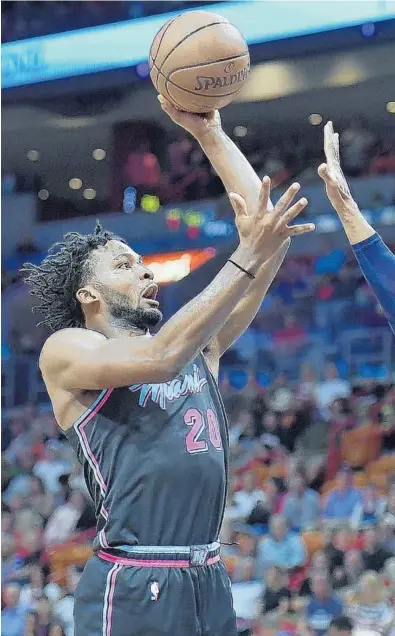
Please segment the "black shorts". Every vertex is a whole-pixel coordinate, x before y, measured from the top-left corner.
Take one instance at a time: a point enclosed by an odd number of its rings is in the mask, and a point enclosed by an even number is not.
[[[109,553],[100,552],[88,561],[77,587],[74,610],[75,636],[236,636],[237,632],[229,579],[224,564],[217,558],[213,564],[193,565],[174,562],[168,568],[159,560],[135,565],[136,559],[115,556]]]

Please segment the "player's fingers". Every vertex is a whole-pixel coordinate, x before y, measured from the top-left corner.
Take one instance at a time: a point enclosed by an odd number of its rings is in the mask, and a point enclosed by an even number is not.
[[[307,223],[309,224],[296,225],[289,228],[289,236],[294,236],[305,233],[310,232],[315,230],[315,224],[311,223]]]
[[[230,201],[236,216],[237,217],[244,216],[248,216],[247,208],[246,203],[244,199],[241,195],[237,193],[231,192],[229,196]]]
[[[288,207],[296,195],[300,188],[300,184],[296,182],[290,186],[278,201],[274,209],[274,211],[277,216],[281,216],[285,211]]]
[[[179,110],[169,102],[166,98],[159,94],[157,98],[160,103],[162,110],[163,110],[172,118],[176,119],[176,118],[183,112]]]
[[[263,214],[267,211],[270,194],[271,182],[270,177],[266,175],[263,178],[259,196],[258,205],[258,213]]]
[[[280,221],[281,225],[288,225],[291,221],[297,217],[308,204],[308,200],[304,197],[303,197],[287,210],[282,217]]]

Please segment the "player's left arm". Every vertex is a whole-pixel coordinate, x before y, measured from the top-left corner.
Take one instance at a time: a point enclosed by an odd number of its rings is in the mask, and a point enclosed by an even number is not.
[[[259,196],[261,188],[261,181],[248,161],[242,153],[222,129],[219,112],[214,111],[205,115],[196,115],[179,111],[160,95],[158,98],[164,111],[169,115],[172,120],[193,135],[196,139],[223,183],[228,193],[236,192],[242,196],[246,202],[247,209],[254,209],[258,206]],[[226,350],[247,328],[254,318],[273,280],[283,261],[290,243],[288,238],[272,257],[262,265],[257,277],[250,285],[246,296],[236,307],[214,340],[210,342],[204,353],[213,373],[217,374],[220,357]],[[269,198],[268,210],[273,210],[273,206]]]
[[[379,302],[388,320],[391,329],[395,334],[395,256],[367,221],[353,198],[341,167],[339,145],[339,135],[334,132],[333,125],[330,120],[325,126],[324,133],[324,146],[326,162],[319,167],[319,174],[325,183],[327,195],[331,203],[338,215],[365,278],[371,287]]]

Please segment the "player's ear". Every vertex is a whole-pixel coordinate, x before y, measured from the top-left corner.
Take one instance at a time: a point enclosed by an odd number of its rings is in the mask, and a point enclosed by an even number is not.
[[[99,300],[99,296],[97,291],[91,286],[88,285],[79,289],[76,294],[77,300],[82,304],[80,305],[86,306],[91,304]]]

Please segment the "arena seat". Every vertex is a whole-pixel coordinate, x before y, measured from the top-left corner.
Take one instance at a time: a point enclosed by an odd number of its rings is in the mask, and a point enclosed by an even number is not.
[[[366,425],[353,430],[343,432],[341,436],[341,442],[340,449],[342,461],[347,463],[354,468],[360,468],[364,467],[370,462],[374,461],[379,456],[381,445],[381,435],[380,428],[375,425]]]
[[[93,553],[91,545],[86,543],[80,544],[68,543],[66,544],[58,545],[53,548],[48,549],[47,553],[53,582],[55,582],[63,586],[67,586],[67,571],[70,566],[84,566]]]
[[[367,467],[367,471],[369,476],[372,474],[388,474],[395,471],[395,452],[387,455],[383,455],[378,459],[370,463]]]
[[[236,568],[237,564],[238,557],[236,556],[223,556],[222,559],[226,567],[229,576],[231,577]]]

